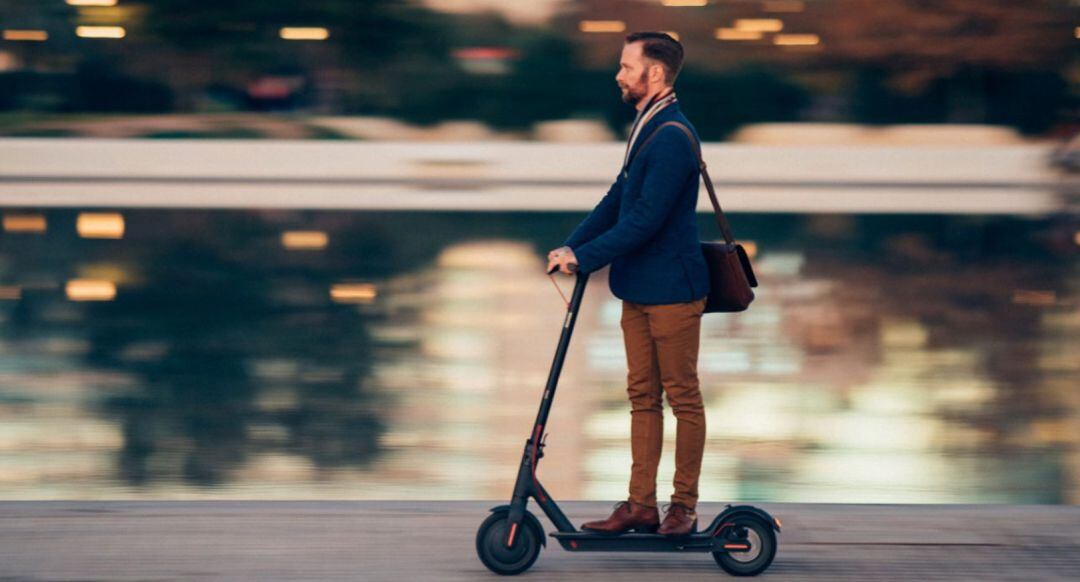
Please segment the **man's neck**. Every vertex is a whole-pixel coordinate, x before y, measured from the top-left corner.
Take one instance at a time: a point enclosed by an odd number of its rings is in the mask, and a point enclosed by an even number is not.
[[[644,96],[635,106],[635,107],[640,113],[650,101],[661,98],[672,91],[674,91],[672,87],[663,86]]]

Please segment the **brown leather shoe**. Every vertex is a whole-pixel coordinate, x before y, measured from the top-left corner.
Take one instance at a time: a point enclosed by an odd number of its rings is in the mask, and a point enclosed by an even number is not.
[[[678,536],[687,535],[695,531],[697,527],[697,516],[695,511],[679,503],[673,503],[667,511],[664,519],[656,533],[668,536]]]
[[[581,529],[600,533],[615,534],[623,533],[632,529],[640,533],[654,533],[659,525],[659,513],[657,508],[646,506],[629,501],[623,501],[616,504],[614,512],[605,520],[592,521],[582,524]]]

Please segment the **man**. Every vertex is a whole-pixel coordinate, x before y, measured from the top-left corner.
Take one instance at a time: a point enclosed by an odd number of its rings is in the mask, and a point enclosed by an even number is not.
[[[700,335],[700,320],[709,291],[708,271],[701,252],[696,223],[699,170],[694,146],[679,127],[666,126],[642,149],[647,137],[665,121],[678,121],[694,130],[680,111],[672,86],[684,60],[682,45],[665,33],[641,32],[626,36],[616,80],[624,101],[638,109],[621,172],[609,191],[560,248],[549,252],[548,271],[556,266],[567,275],[575,269],[588,273],[610,264],[609,284],[614,295],[623,300],[621,321],[628,363],[628,395],[631,405],[631,445],[633,461],[627,501],[621,502],[607,519],[585,523],[581,528],[609,534],[634,530],[676,536],[695,532],[699,477],[706,432],[704,409],[696,370]],[[676,469],[670,507],[660,524],[656,495],[656,479],[663,438],[663,396],[665,392],[677,420]]]

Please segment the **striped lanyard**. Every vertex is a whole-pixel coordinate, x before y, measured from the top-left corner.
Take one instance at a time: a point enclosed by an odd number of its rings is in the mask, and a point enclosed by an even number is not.
[[[657,100],[658,95],[653,97],[642,111],[635,121],[631,133],[624,158],[623,171],[626,172],[630,154],[634,144],[639,136],[640,132],[652,117],[665,107],[678,101],[673,90]]]

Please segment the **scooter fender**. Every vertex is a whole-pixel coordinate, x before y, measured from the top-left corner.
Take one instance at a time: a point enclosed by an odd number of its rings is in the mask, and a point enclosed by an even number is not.
[[[774,528],[779,533],[781,529],[780,521],[764,510],[750,505],[741,505],[729,506],[714,519],[714,535],[716,529],[720,528],[727,521],[740,515],[753,515],[763,520]]]
[[[546,547],[546,537],[544,534],[544,530],[538,518],[530,512],[526,511],[524,514],[524,519],[534,526],[540,534],[540,539],[543,547]],[[492,507],[489,512],[496,513],[494,512],[504,511],[509,513],[511,506],[508,504]]]

